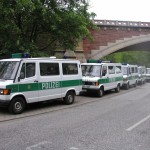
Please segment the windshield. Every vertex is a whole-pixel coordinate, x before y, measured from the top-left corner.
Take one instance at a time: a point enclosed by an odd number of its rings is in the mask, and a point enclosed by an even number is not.
[[[142,74],[142,68],[138,68],[138,73],[141,74]]]
[[[100,65],[84,65],[80,66],[82,67],[82,72],[83,76],[89,76],[100,77],[101,67]]]
[[[127,67],[123,67],[123,75],[128,75],[128,68]]]
[[[147,69],[147,74],[150,74],[150,69]]]
[[[146,68],[142,68],[142,73],[145,74],[146,72]]]
[[[11,61],[0,61],[0,79],[9,80],[14,80],[18,67],[19,66],[19,62]]]

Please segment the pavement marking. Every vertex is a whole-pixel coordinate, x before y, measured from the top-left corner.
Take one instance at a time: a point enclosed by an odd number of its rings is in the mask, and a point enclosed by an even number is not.
[[[32,148],[38,148],[40,146],[47,144],[51,144],[51,143],[47,141],[43,141],[43,142],[38,143],[34,145],[27,147],[26,150],[32,150]]]
[[[126,131],[131,131],[138,126],[146,121],[150,118],[150,115],[146,116],[148,117],[143,118],[143,119],[132,126],[126,129]]]
[[[79,149],[75,147],[71,147],[70,150],[77,150]]]

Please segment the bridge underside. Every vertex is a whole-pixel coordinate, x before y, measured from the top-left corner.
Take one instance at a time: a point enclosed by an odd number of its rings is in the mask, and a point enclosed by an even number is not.
[[[114,52],[114,53],[128,51],[145,51],[150,52],[150,41],[146,42],[140,43],[137,44],[125,47],[119,50]]]
[[[106,46],[100,47],[99,50],[93,50],[91,51],[91,55],[89,57],[93,59],[98,59],[113,53],[124,51],[145,51],[150,52],[150,34],[146,35],[134,36],[130,38],[125,38],[121,40],[116,40],[116,42],[112,43],[108,43],[108,45]]]

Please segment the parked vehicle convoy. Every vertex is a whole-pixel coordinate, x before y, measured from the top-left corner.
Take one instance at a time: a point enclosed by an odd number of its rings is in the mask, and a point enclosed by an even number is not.
[[[128,90],[130,86],[134,85],[136,88],[138,81],[138,66],[136,65],[126,64],[122,64],[123,72],[123,87]]]
[[[145,83],[146,81],[146,67],[144,66],[138,66],[138,84],[141,85]]]
[[[55,57],[45,58],[28,58],[27,54],[18,53],[12,55],[12,58],[8,59],[1,59],[0,62],[0,107],[7,107],[10,113],[19,114],[23,112],[28,104],[38,102],[53,100],[59,98],[63,100],[65,104],[73,104],[75,99],[75,95],[78,95],[82,92],[89,92],[91,91],[96,93],[98,97],[102,97],[105,91],[114,89],[117,92],[119,92],[121,87],[125,87],[125,89],[129,89],[129,87],[133,85],[136,87],[138,83],[142,84],[146,81],[150,81],[150,68],[145,68],[144,66],[140,66],[128,64],[115,63],[94,61],[92,60],[87,63],[80,64],[80,61],[71,59],[56,59]]]
[[[150,68],[146,68],[146,75],[145,73],[146,82],[150,82]]]
[[[18,58],[26,55],[18,53],[11,56],[15,57],[17,58],[5,59],[0,60],[0,106],[7,106],[10,113],[18,114],[23,112],[27,104],[37,102],[55,99],[58,98],[63,98],[64,104],[72,104],[74,101],[75,95],[79,95],[79,94],[82,89],[82,75],[80,62],[77,60],[55,59],[53,58]]]
[[[82,72],[82,76],[83,74],[82,80],[83,84],[82,88],[84,92],[92,91],[96,92],[96,94],[100,97],[102,97],[104,93],[104,91],[115,89],[116,92],[119,92],[123,82],[122,66],[120,63],[83,63],[81,64]]]

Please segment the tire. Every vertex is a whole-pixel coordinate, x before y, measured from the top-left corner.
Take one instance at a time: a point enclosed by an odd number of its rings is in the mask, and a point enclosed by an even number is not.
[[[119,83],[115,89],[116,94],[117,93],[120,92],[120,85]]]
[[[139,81],[139,86],[143,85],[142,84],[142,81]]]
[[[98,97],[102,97],[104,95],[104,91],[102,87],[98,90],[97,95]]]
[[[137,87],[137,80],[134,85],[134,87]]]
[[[64,98],[64,103],[67,105],[73,104],[75,99],[75,93],[71,91],[67,92],[66,96]]]
[[[125,87],[126,90],[130,89],[129,88],[129,83],[127,83]]]
[[[21,114],[24,110],[26,105],[25,100],[21,97],[17,97],[13,99],[12,100],[9,105],[9,109],[8,107],[10,113],[13,114]]]

